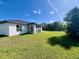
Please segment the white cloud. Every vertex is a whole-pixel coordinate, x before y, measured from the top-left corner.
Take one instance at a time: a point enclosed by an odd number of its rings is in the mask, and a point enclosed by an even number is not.
[[[52,11],[50,11],[50,14],[53,15],[55,13]]]
[[[53,20],[51,19],[48,21],[51,23],[53,23]]]
[[[5,4],[5,2],[1,1],[0,0],[0,4]]]
[[[39,13],[35,10],[32,12],[35,14]]]
[[[41,10],[39,8],[38,10],[38,14],[41,14]]]
[[[41,10],[39,8],[38,10],[34,10],[33,13],[36,14],[41,14]]]

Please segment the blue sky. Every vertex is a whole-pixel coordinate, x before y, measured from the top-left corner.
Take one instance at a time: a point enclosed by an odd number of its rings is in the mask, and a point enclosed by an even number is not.
[[[51,23],[55,21],[62,21],[62,20],[67,12],[71,9],[76,6],[79,7],[79,0],[0,0],[0,20],[8,20],[8,19],[12,20],[16,19],[14,20],[19,19],[24,20],[28,22],[28,21],[33,22],[41,23],[46,22],[47,23]]]

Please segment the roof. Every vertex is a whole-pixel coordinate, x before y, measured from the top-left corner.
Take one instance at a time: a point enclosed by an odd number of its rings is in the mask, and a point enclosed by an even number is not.
[[[37,24],[33,22],[29,22],[31,23],[28,23],[28,25],[37,25]]]
[[[0,21],[0,24],[9,23],[19,24],[24,25],[37,25],[35,26],[40,27],[42,26],[33,22],[28,22],[20,20],[3,20],[5,21]]]
[[[33,22],[31,22],[26,25],[36,25],[38,27],[43,27],[41,25]]]
[[[5,21],[0,21],[0,24],[7,23],[12,23],[17,24],[21,24],[25,25],[29,23],[21,20],[3,20]]]

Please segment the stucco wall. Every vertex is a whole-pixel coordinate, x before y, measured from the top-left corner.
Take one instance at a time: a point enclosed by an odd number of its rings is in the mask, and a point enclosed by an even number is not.
[[[27,33],[27,25],[22,25],[22,31],[18,31],[17,33],[16,28],[16,24],[8,23],[3,23],[5,24],[0,24],[0,34],[5,35],[11,36],[21,34]]]
[[[22,31],[17,31],[17,27],[15,26],[18,24],[8,23],[3,23],[5,24],[0,24],[0,34],[11,36],[22,34],[27,33],[28,32],[27,25],[22,25]],[[33,32],[31,33],[37,34],[35,33],[39,30],[42,31],[42,27],[40,28],[36,28],[36,25],[30,25],[33,26]],[[30,28],[29,30],[31,30]]]
[[[9,35],[9,24],[7,23],[3,24],[0,24],[0,34],[5,35]]]
[[[42,27],[38,27],[36,28],[37,32],[42,32]]]
[[[9,36],[11,36],[21,34],[27,33],[27,25],[22,25],[22,31],[17,31],[16,25],[18,24],[11,24],[13,23],[9,24]]]
[[[33,27],[33,34],[36,34],[36,25],[32,25]]]

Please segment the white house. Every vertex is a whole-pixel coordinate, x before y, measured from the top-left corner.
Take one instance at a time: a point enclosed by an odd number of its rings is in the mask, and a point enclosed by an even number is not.
[[[13,36],[16,35],[28,33],[32,33],[36,34],[36,32],[42,32],[42,26],[41,26],[37,24],[32,22],[33,23],[24,22],[26,21],[16,20],[6,20],[4,21],[0,21],[0,34],[3,35]]]

